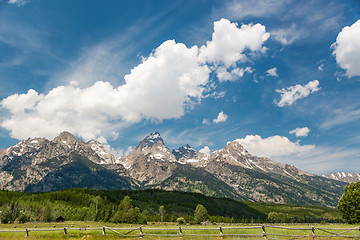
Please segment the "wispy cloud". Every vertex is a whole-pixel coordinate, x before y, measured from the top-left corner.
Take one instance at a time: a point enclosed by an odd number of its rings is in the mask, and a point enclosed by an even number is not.
[[[360,120],[360,109],[354,110],[352,110],[340,108],[338,109],[332,110],[330,115],[320,126],[320,128],[327,129],[329,129],[335,126],[341,125],[358,120]]]
[[[235,0],[226,4],[225,8],[220,10],[224,15],[236,20],[240,20],[249,17],[258,17],[267,16],[275,14],[282,9],[287,0],[261,0],[263,1],[255,0],[244,0],[246,1],[239,0]]]
[[[315,174],[324,174],[329,172],[338,171],[348,171],[350,172],[359,171],[358,162],[359,157],[360,159],[360,151],[357,149],[348,149],[337,146],[316,146],[313,150],[301,155],[292,155],[277,157],[273,157],[272,160],[293,165],[305,171]],[[344,164],[344,159],[346,159],[346,164]]]
[[[274,39],[280,42],[284,45],[288,45],[296,41],[301,40],[308,39],[312,41],[315,39],[321,39],[320,37],[330,31],[334,31],[339,28],[344,12],[344,6],[333,1],[312,1],[278,0],[265,0],[261,1],[257,0],[233,0],[228,3],[222,8],[216,10],[214,14],[216,16],[224,16],[232,20],[244,21],[244,19],[263,18],[273,18],[275,15],[277,19],[276,25],[269,27],[270,32]]]
[[[29,0],[8,0],[9,5],[10,4],[13,4],[19,6],[23,6],[31,1]]]
[[[8,19],[0,16],[0,43],[8,45],[10,47],[15,48],[20,50],[24,53],[33,52],[46,52],[47,50],[46,45],[42,39],[43,33],[38,29],[26,23],[23,23],[12,19]]]
[[[293,43],[295,40],[299,39],[304,35],[303,31],[298,29],[296,26],[297,25],[293,23],[290,27],[285,28],[281,28],[275,29],[271,31],[271,35],[274,39],[278,41],[284,45],[288,45]]]

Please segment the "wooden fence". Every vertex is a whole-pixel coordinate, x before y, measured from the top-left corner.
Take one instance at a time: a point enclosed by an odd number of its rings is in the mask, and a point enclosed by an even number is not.
[[[270,225],[264,225],[260,226],[243,226],[225,227],[193,228],[187,227],[165,228],[153,228],[140,226],[136,228],[100,227],[101,228],[82,228],[66,227],[62,228],[40,229],[36,228],[32,229],[0,230],[0,239],[1,237],[1,233],[9,232],[10,233],[17,233],[21,232],[25,233],[25,237],[29,236],[31,232],[42,232],[59,231],[66,235],[72,232],[74,233],[80,231],[98,231],[105,235],[111,232],[115,233],[118,237],[137,237],[142,238],[147,236],[164,237],[179,237],[183,236],[212,237],[224,237],[228,236],[237,237],[249,237],[269,239],[277,239],[282,238],[289,239],[312,238],[320,238],[325,239],[337,237],[346,238],[356,238],[360,239],[360,226],[352,228],[336,228],[308,227],[298,228]],[[281,231],[287,232],[296,231],[301,231],[305,234],[301,235],[281,234]],[[259,233],[248,234],[240,233],[245,230],[253,230]],[[350,233],[352,231],[359,233],[356,235],[344,235]],[[208,233],[204,234],[204,232],[210,232],[212,231],[215,233]],[[271,233],[271,230],[275,231],[277,233]]]

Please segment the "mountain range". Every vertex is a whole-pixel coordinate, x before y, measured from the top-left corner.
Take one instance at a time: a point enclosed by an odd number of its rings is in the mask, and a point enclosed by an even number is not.
[[[236,140],[227,143],[223,149],[209,152],[204,150],[196,151],[187,144],[171,151],[165,144],[159,133],[154,132],[145,137],[129,154],[121,157],[116,157],[106,152],[102,144],[95,140],[87,142],[77,139],[71,133],[63,132],[51,141],[44,138],[30,138],[0,151],[0,187],[9,190],[33,192],[46,191],[54,191],[71,188],[112,189],[145,189],[152,188],[202,193],[209,196],[226,197],[241,200],[280,203],[307,204],[335,207],[344,190],[350,178],[340,177],[334,173],[322,176],[313,175],[289,165],[275,162],[267,158],[252,155]],[[359,174],[352,174],[357,176],[359,181]]]

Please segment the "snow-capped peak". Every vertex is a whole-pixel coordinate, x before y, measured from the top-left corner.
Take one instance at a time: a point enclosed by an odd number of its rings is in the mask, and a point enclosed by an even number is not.
[[[161,137],[159,132],[153,132],[148,135],[140,142],[139,147],[141,149],[143,149],[147,147],[153,147],[155,145],[159,145],[160,147],[164,146],[164,143],[162,138]]]

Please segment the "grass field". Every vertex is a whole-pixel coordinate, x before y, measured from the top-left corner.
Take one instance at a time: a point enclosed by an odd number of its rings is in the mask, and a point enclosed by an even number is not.
[[[25,239],[105,239],[137,239],[141,237],[137,236],[140,232],[138,229],[129,234],[129,237],[123,237],[107,228],[104,236],[101,227],[105,226],[112,229],[121,234],[125,234],[131,230],[140,227],[140,225],[119,224],[92,222],[65,222],[63,223],[38,223],[16,224],[0,224],[0,239],[4,240]],[[254,237],[249,236],[247,239],[265,239],[261,236],[263,233],[261,225],[239,224],[231,224],[200,226],[199,225],[193,226],[181,226],[182,230],[183,236],[179,235],[179,227],[172,223],[167,224],[150,224],[142,226],[144,234],[152,234],[173,235],[178,234],[177,236],[144,236],[143,239],[151,240],[156,239],[200,239],[223,239],[219,236],[193,236],[196,235],[216,235],[220,234],[220,227],[222,227],[223,234],[223,238],[228,239],[239,239],[241,236],[228,236],[225,234],[255,234],[260,236]],[[348,228],[356,228],[356,225],[334,224],[287,224],[283,225],[273,225],[276,229],[267,225],[266,230],[266,234],[295,235],[299,235],[304,236],[312,234],[311,227],[314,226],[316,235],[322,235],[331,236],[326,231],[338,234]],[[345,235],[356,235],[360,240],[360,232],[358,228],[357,230],[348,231]],[[288,239],[291,237],[284,237],[273,235],[268,235],[269,239]],[[25,229],[29,228],[29,237],[25,237]],[[301,228],[309,230],[290,230],[289,228]],[[1,232],[6,230],[15,230],[23,232]],[[67,227],[67,235],[64,234],[64,227]],[[330,230],[327,228],[336,228],[340,230]],[[321,238],[317,237],[316,239],[326,239],[326,237]],[[285,230],[277,227],[287,228]],[[338,239],[346,239],[344,238],[335,238]],[[250,227],[258,227],[254,229]],[[192,236],[185,236],[188,234]]]

